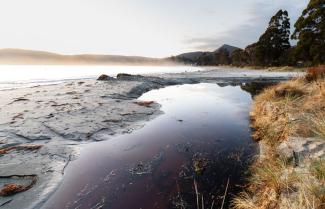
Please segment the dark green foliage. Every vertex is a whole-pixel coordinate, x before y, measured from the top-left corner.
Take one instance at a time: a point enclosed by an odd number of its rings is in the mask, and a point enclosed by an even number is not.
[[[230,56],[228,51],[224,49],[222,49],[215,52],[214,56],[215,60],[215,64],[220,65],[229,65],[231,63]]]
[[[325,63],[325,0],[310,0],[309,4],[295,24],[295,30],[291,38],[298,40],[297,46],[295,52],[295,56],[299,61],[303,61],[305,65],[312,65],[321,64]]]
[[[259,61],[260,59],[259,54],[260,52],[258,50],[258,43],[254,43],[250,45],[248,45],[245,49],[245,51],[248,55],[249,60],[247,61],[249,61],[249,65],[258,65],[257,63],[261,62]]]
[[[323,64],[325,63],[325,0],[310,0],[309,4],[295,24],[295,30],[291,38],[298,39],[297,46],[291,47],[290,44],[290,20],[288,16],[288,12],[284,10],[280,10],[270,19],[269,24],[265,32],[262,34],[257,42],[249,45],[243,50],[238,48],[230,51],[225,49],[229,48],[226,44],[217,50],[213,52],[205,52],[197,57],[195,60],[190,60],[182,59],[182,62],[200,65],[228,65],[230,64],[236,66],[261,66],[265,67],[270,66],[281,66],[286,65],[295,66],[299,65],[308,66]]]
[[[247,46],[246,50],[250,57],[251,65],[270,66],[276,66],[284,64],[281,58],[290,48],[290,44],[289,40],[290,34],[290,23],[287,11],[279,10],[271,19],[268,27],[264,34],[262,34],[257,43]]]
[[[233,51],[230,57],[232,65],[237,66],[244,66],[249,64],[249,56],[247,52],[241,49],[236,49],[238,50]]]
[[[231,64],[230,51],[232,51],[231,47],[232,48],[236,48],[228,45],[224,45],[221,47],[213,52],[206,52],[201,55],[196,61],[196,64],[201,65],[229,65]]]
[[[226,49],[221,49],[214,52],[207,52],[202,54],[198,59],[196,64],[201,65],[206,65],[204,66],[211,65],[227,65],[231,64],[231,61],[229,53]]]
[[[204,66],[213,65],[215,65],[215,61],[213,53],[206,52],[202,54],[198,59],[196,64]]]

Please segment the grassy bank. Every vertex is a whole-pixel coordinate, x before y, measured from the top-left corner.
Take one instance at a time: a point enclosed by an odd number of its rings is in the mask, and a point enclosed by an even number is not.
[[[233,200],[233,207],[239,209],[288,208],[292,209],[325,208],[325,98],[325,72],[324,67],[310,69],[305,77],[292,80],[267,89],[255,98],[253,108],[251,114],[253,133],[253,138],[259,142],[260,146],[260,154],[251,168],[251,176],[246,190]]]
[[[255,70],[266,70],[272,72],[304,72],[308,69],[304,67],[287,66],[273,67],[254,66],[245,66],[242,68],[245,68]]]

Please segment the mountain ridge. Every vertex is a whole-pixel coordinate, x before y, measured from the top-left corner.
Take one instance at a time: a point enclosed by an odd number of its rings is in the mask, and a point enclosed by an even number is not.
[[[235,50],[240,48],[226,44],[224,44],[217,49],[213,51],[197,51],[185,53],[180,54],[176,56],[163,58],[154,58],[138,56],[111,55],[105,54],[90,54],[86,53],[84,54],[68,55],[52,52],[46,51],[25,49],[9,48],[0,49],[0,65],[121,65],[125,64],[136,65],[165,65],[181,63],[195,63],[201,58],[205,56],[212,56],[217,53],[222,51],[226,51],[230,54]]]

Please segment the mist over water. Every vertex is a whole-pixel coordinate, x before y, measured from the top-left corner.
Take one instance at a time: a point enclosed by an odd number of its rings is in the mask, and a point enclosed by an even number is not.
[[[15,66],[7,65],[0,65],[0,72],[2,72],[0,78],[0,89],[6,89],[26,87],[45,84],[51,84],[73,79],[92,79],[97,77],[102,74],[106,74],[110,76],[115,76],[119,73],[140,74],[149,74],[172,73],[190,72],[197,71],[202,69],[198,67],[184,66],[116,66],[43,66],[19,65]]]

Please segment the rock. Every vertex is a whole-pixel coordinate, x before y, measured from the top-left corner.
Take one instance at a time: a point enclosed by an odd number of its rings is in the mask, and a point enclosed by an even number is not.
[[[156,83],[150,82],[144,82],[134,87],[129,91],[128,96],[128,97],[136,99],[137,98],[143,94],[153,89],[157,89],[163,87],[162,85]]]
[[[117,75],[117,79],[121,80],[134,81],[141,81],[147,79],[146,77],[139,75],[133,75],[124,73],[120,73]]]
[[[101,74],[103,75],[99,76],[97,80],[100,81],[104,81],[113,80],[113,78],[105,74]]]
[[[321,139],[313,138],[291,137],[288,140],[284,141],[278,146],[277,151],[279,155],[287,159],[292,160],[297,164],[307,158],[312,158],[316,159],[320,157],[324,157],[325,155],[325,143]]]
[[[117,79],[126,78],[130,77],[133,75],[124,73],[120,73],[118,74],[117,75]]]

